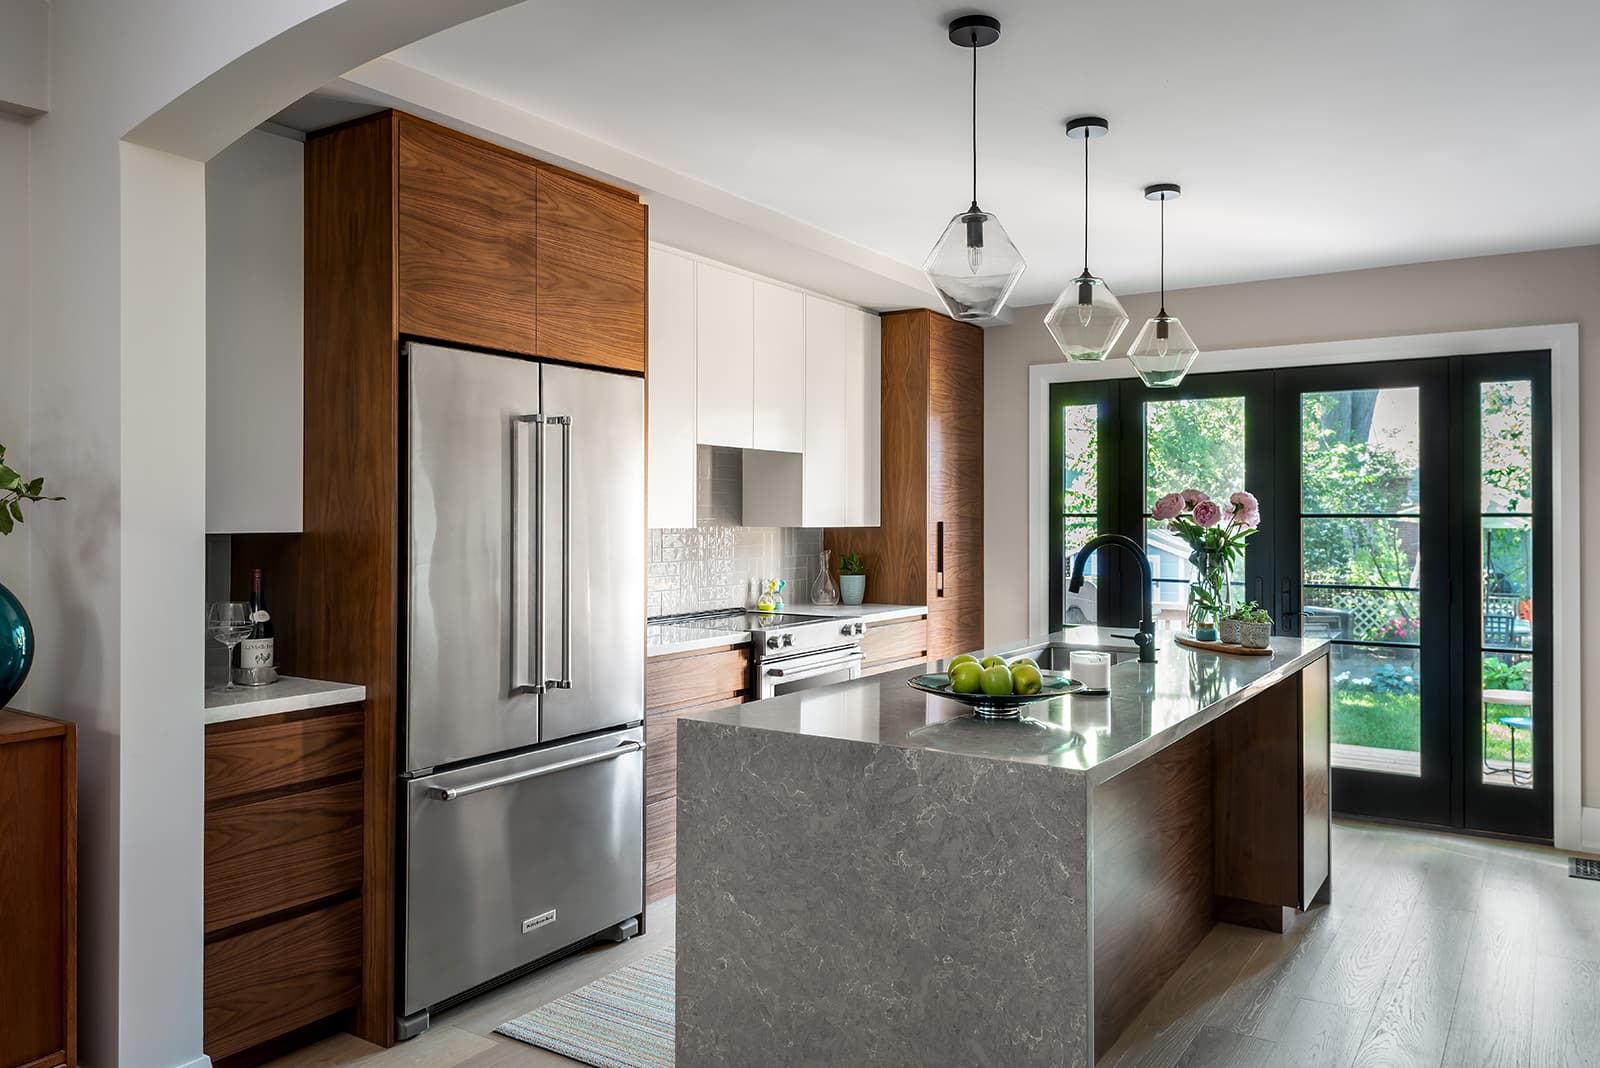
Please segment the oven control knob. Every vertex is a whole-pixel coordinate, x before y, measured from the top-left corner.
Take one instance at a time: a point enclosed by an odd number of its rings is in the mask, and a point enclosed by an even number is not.
[[[767,637],[766,646],[769,649],[775,650],[779,648],[780,644],[779,637],[775,635]]]
[[[787,647],[791,647],[794,643],[794,635],[786,633],[781,636],[782,640],[782,646]]]
[[[857,636],[863,636],[865,631],[865,624],[861,622],[854,623],[854,634]]]
[[[845,623],[841,629],[841,634],[846,637],[853,635],[854,632],[852,623]]]

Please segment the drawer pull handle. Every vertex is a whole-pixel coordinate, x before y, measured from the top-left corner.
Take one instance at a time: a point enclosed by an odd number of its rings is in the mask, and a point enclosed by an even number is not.
[[[427,793],[430,798],[441,801],[451,801],[478,793],[601,762],[640,752],[646,748],[643,743],[632,741],[608,751],[599,752],[476,782],[460,786],[448,787],[437,786],[428,788]]]

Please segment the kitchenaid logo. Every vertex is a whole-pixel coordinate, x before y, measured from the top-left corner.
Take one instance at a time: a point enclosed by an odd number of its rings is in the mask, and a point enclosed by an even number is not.
[[[522,933],[526,934],[536,929],[556,922],[557,911],[553,909],[524,920],[522,924]]]

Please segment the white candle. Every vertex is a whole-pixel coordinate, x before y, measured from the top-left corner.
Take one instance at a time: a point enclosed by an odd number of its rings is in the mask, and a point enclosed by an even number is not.
[[[1111,664],[1110,653],[1088,650],[1074,650],[1070,652],[1069,676],[1076,681],[1083,683],[1086,689],[1093,691],[1105,691],[1109,689],[1109,675]]]

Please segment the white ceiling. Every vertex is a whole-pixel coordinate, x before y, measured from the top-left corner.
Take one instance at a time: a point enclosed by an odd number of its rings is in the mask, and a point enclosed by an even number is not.
[[[999,0],[985,10],[1003,20],[1001,41],[980,53],[980,203],[998,215],[1030,264],[1011,304],[1047,303],[1081,266],[1081,145],[1063,137],[1062,120],[1085,112],[1107,116],[1112,133],[1093,143],[1091,267],[1124,294],[1156,288],[1157,207],[1140,196],[1145,183],[1177,180],[1186,194],[1168,207],[1168,286],[1182,287],[1600,241],[1599,67],[1594,63],[1600,4],[1578,0],[1344,0],[1145,0],[1076,4],[1052,0]],[[917,267],[950,217],[968,204],[969,53],[947,42],[944,23],[960,11],[907,0],[676,0],[533,0],[403,49],[391,58],[907,264]]]

